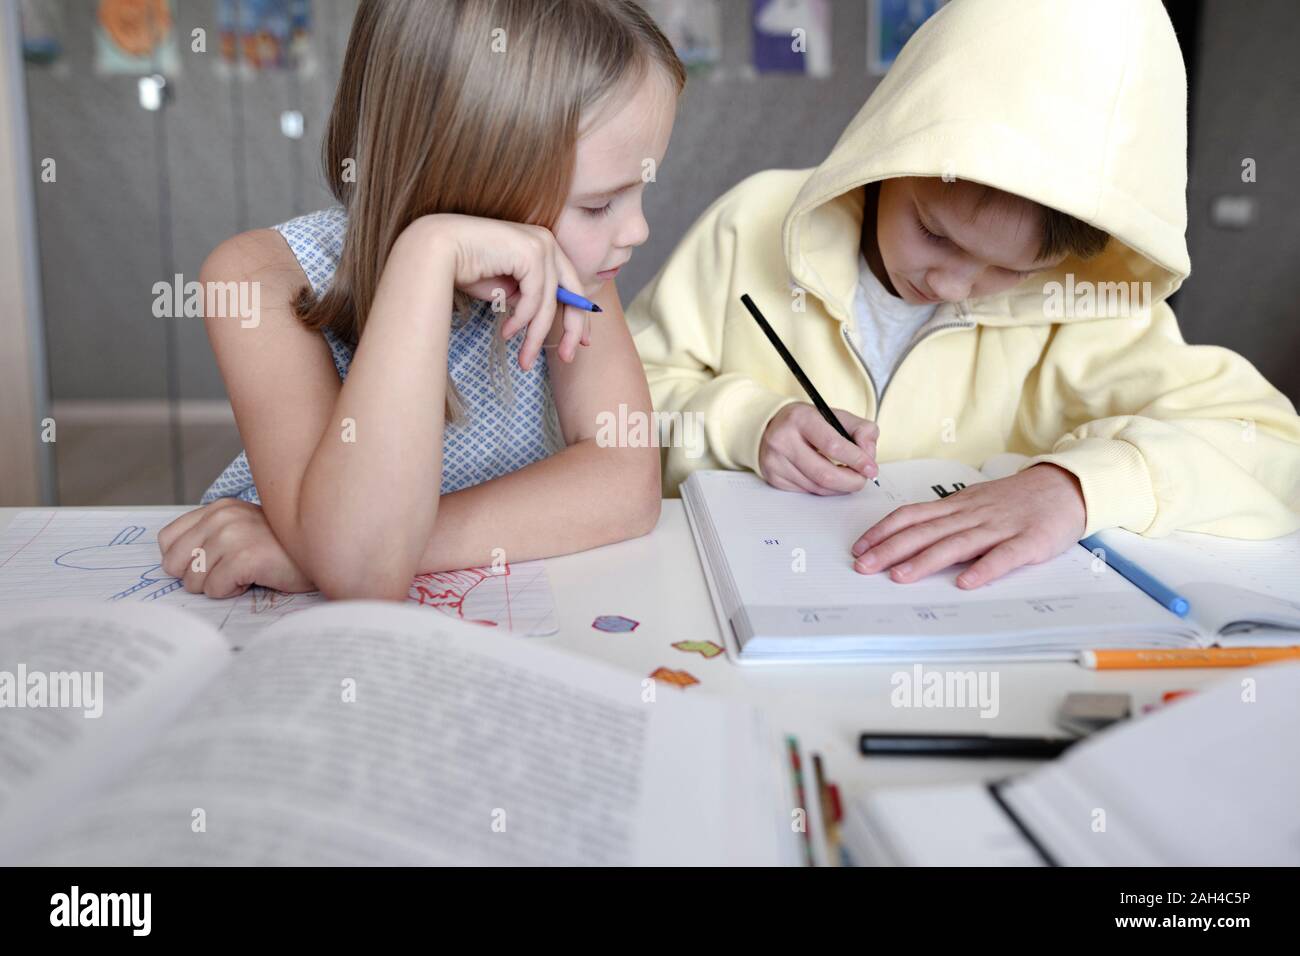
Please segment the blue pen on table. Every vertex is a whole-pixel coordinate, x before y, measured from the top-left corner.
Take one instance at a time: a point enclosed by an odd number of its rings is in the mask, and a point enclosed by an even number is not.
[[[597,313],[603,312],[601,307],[587,299],[562,287],[557,287],[556,297],[559,302],[585,311]]]
[[[1180,617],[1186,617],[1190,609],[1190,603],[1173,589],[1158,580],[1133,562],[1106,545],[1095,534],[1080,540],[1079,544],[1092,552],[1100,550],[1104,562],[1159,603],[1168,610]]]

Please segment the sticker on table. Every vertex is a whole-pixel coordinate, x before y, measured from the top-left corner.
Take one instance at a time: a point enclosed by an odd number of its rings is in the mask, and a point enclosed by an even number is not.
[[[640,622],[622,615],[602,615],[595,618],[592,625],[593,629],[613,633],[624,633],[633,631],[638,627]]]
[[[712,641],[682,641],[671,644],[674,648],[687,653],[699,653],[708,660],[724,652],[724,648]]]
[[[656,680],[684,689],[689,686],[701,683],[698,679],[685,670],[675,670],[664,667],[659,667],[648,676]]]

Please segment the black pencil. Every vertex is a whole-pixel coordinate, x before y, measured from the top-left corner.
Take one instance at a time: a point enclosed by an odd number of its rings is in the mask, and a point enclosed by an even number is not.
[[[772,328],[748,294],[742,294],[741,300],[771,343],[825,420],[843,437],[851,443],[855,444],[854,440],[825,401],[784,344]],[[879,479],[872,479],[875,484],[879,487]]]

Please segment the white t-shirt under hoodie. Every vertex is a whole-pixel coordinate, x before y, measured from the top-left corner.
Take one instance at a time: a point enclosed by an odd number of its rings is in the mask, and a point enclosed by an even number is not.
[[[932,317],[938,306],[934,303],[913,305],[889,293],[870,268],[864,255],[859,255],[859,277],[853,305],[858,351],[869,371],[875,385],[878,401],[915,333]]]

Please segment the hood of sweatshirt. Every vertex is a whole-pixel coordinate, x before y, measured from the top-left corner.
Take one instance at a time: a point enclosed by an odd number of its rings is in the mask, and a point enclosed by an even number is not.
[[[843,319],[858,279],[858,251],[866,184],[898,176],[945,176],[981,183],[1049,206],[1103,229],[1112,237],[1103,253],[1085,261],[1072,257],[1001,294],[962,302],[962,312],[985,325],[1037,324],[1087,320],[1087,314],[1050,317],[1044,305],[1047,283],[1151,283],[1142,293],[1149,306],[1170,296],[1191,271],[1186,244],[1186,73],[1174,30],[1159,0],[952,0],[915,33],[826,159],[807,179],[783,222],[784,253],[793,280],[823,300],[831,314]]]

